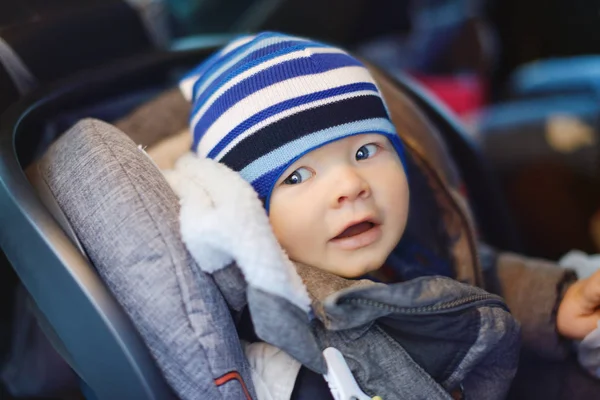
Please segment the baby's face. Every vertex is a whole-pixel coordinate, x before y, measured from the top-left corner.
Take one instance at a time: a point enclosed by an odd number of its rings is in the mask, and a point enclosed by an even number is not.
[[[402,164],[394,148],[385,136],[378,134],[362,134],[335,141],[307,154],[295,162],[282,176],[271,193],[269,218],[278,241],[293,261],[322,269],[346,278],[354,278],[381,267],[402,236],[407,222],[409,196],[408,185]]]

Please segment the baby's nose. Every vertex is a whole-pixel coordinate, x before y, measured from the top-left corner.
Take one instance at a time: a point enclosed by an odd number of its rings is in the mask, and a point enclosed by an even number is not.
[[[353,168],[344,168],[339,171],[335,184],[332,188],[335,194],[334,197],[334,202],[333,206],[340,206],[348,202],[356,201],[357,199],[366,198],[371,195],[371,190],[368,181],[357,171]]]

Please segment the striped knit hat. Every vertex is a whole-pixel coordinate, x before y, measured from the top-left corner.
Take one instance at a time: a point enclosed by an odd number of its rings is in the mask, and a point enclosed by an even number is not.
[[[370,73],[359,61],[340,49],[305,39],[272,32],[267,32],[252,36],[246,36],[233,41],[197,67],[179,83],[183,93],[193,104],[191,119],[191,130],[193,134],[193,149],[199,156],[214,159],[239,172],[243,178],[251,184],[268,207],[270,194],[276,182],[284,171],[301,156],[332,141],[361,133],[378,133],[389,137],[404,164],[403,147],[388,114],[386,106]]]

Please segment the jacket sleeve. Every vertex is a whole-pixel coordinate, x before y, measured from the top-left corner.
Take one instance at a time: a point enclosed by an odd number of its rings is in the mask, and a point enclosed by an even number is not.
[[[545,260],[530,258],[511,253],[496,253],[486,246],[480,246],[486,289],[503,297],[515,317],[521,324],[523,349],[533,352],[544,358],[558,360],[566,358],[571,351],[571,341],[561,336],[556,329],[556,312],[566,290],[577,278],[576,274],[572,271]]]

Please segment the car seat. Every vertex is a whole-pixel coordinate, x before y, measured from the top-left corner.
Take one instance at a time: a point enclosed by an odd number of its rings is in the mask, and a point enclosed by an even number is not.
[[[86,398],[113,399],[166,399],[178,397],[157,365],[156,354],[150,352],[141,332],[107,286],[79,244],[79,238],[70,221],[64,217],[54,198],[34,187],[34,178],[26,176],[24,171],[44,154],[55,139],[82,116],[95,116],[111,121],[120,117],[132,109],[108,107],[117,98],[133,99],[139,104],[174,83],[174,78],[214,51],[215,46],[186,51],[158,52],[121,61],[91,72],[85,72],[33,93],[7,110],[0,118],[0,245],[35,305],[38,322],[55,348],[80,378]],[[458,172],[455,177],[457,185],[462,177],[481,237],[502,248],[514,247],[514,236],[493,180],[489,177],[485,162],[456,122],[416,84],[408,79],[394,80],[380,72],[380,78],[395,86],[411,98],[438,131],[443,143],[430,140],[434,152],[445,154],[449,162],[456,161]],[[234,393],[246,398],[252,397],[251,383],[235,378],[242,384]],[[217,387],[229,381],[229,374],[214,380]]]

